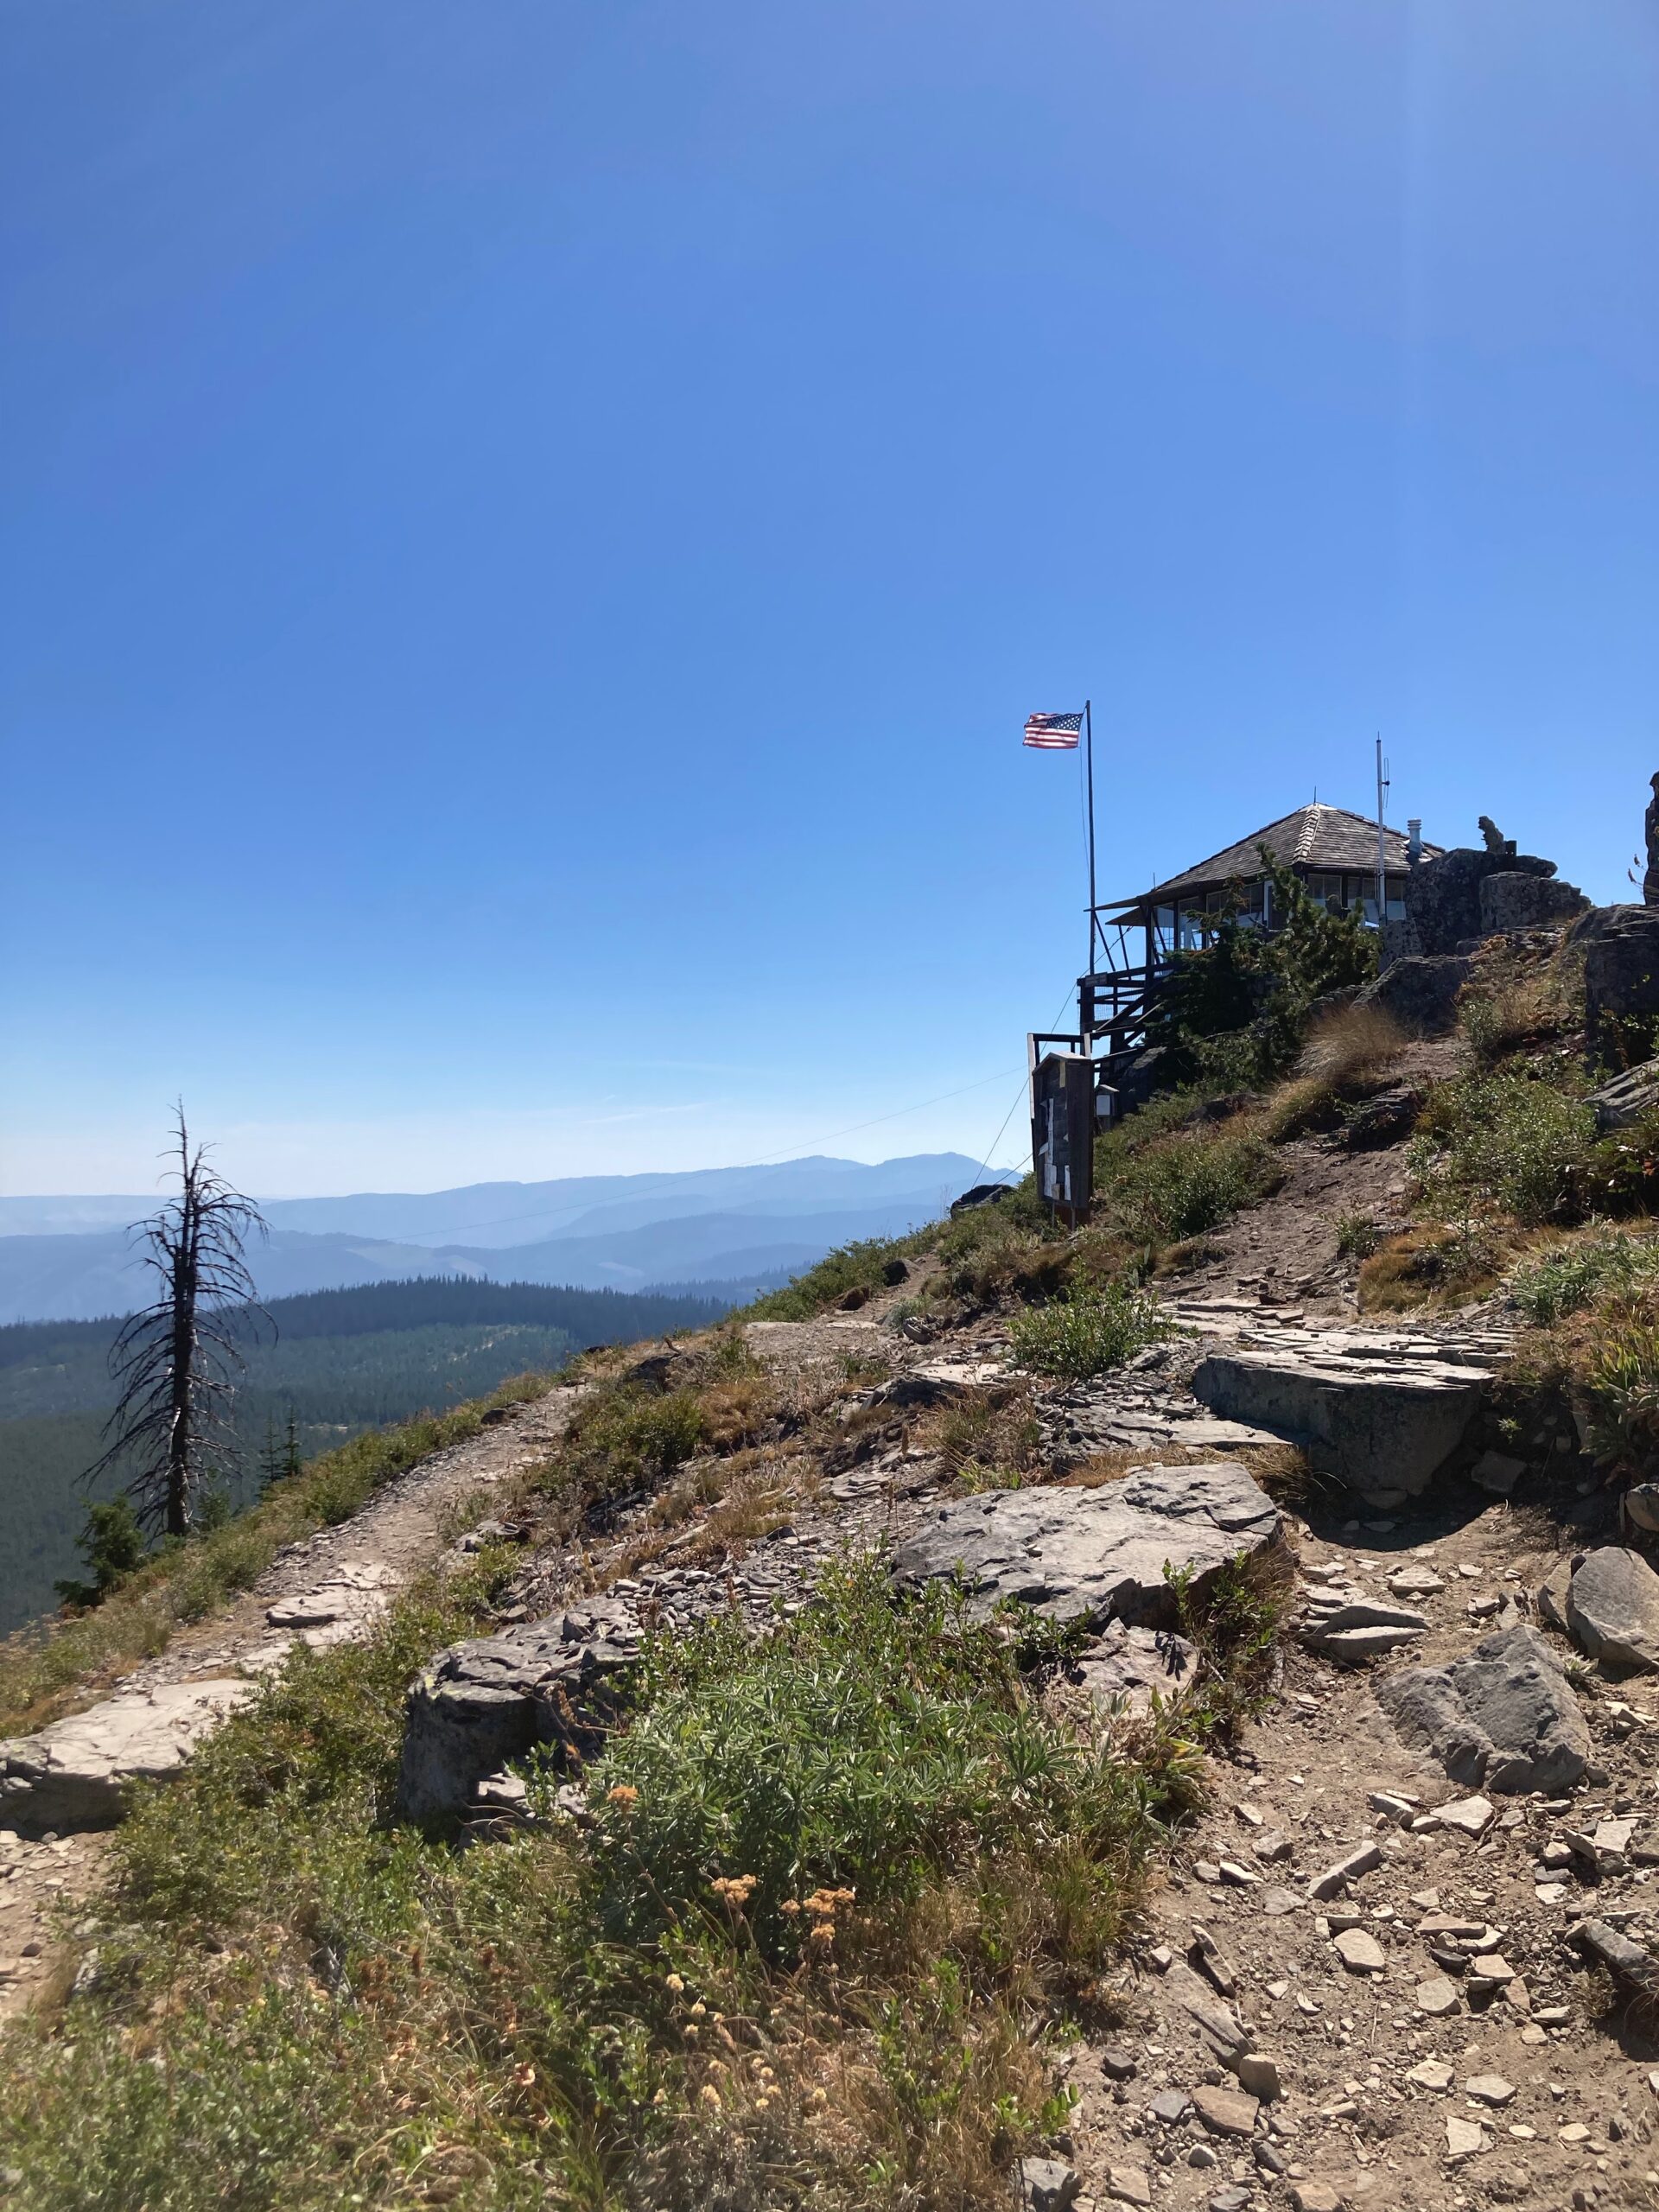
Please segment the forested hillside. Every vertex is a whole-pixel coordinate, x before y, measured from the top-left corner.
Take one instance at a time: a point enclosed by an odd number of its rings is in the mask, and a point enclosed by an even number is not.
[[[487,1394],[510,1374],[556,1369],[582,1347],[706,1326],[728,1307],[724,1300],[696,1294],[637,1294],[423,1277],[272,1301],[267,1324],[249,1317],[246,1373],[236,1402],[243,1465],[230,1498],[238,1506],[256,1496],[264,1467],[286,1450],[290,1421],[300,1456],[309,1457],[366,1427]],[[77,1478],[99,1454],[102,1426],[115,1397],[108,1357],[118,1322],[113,1319],[0,1326],[0,1634],[54,1604],[54,1582],[76,1570],[74,1542],[88,1500]],[[113,1479],[99,1485],[102,1496],[119,1486]]]

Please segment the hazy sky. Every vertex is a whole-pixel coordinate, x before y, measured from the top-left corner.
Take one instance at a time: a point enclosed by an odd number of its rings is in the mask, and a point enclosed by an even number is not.
[[[865,1157],[951,1145],[980,1157],[1019,1090],[1025,1032],[1060,1011],[1084,942],[1076,766],[1019,747],[1026,711],[1096,702],[1103,891],[1133,891],[1313,796],[1365,808],[1376,729],[1392,756],[1395,817],[1466,842],[1482,810],[1601,899],[1619,896],[1658,760],[1659,16],[1648,0],[0,0],[0,1024],[6,1190],[146,1189],[175,1092],[243,1184],[267,1194],[715,1164],[825,1148]]]

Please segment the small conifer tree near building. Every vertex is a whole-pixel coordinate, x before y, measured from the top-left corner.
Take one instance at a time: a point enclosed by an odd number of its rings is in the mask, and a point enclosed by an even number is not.
[[[258,1210],[207,1166],[203,1147],[191,1144],[181,1106],[175,1126],[177,1192],[142,1229],[142,1263],[155,1278],[156,1298],[125,1320],[111,1351],[111,1365],[121,1392],[105,1432],[108,1446],[84,1479],[118,1468],[139,1526],[177,1540],[219,1516],[237,1452],[232,1418],[235,1382],[244,1363],[242,1346],[261,1321],[267,1323],[244,1256],[246,1238],[267,1233]]]

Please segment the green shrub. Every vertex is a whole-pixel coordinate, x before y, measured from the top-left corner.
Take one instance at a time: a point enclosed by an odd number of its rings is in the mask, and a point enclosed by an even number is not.
[[[1064,1298],[1013,1315],[1009,1332],[1015,1358],[1021,1365],[1057,1376],[1076,1381],[1119,1366],[1140,1350],[1173,1333],[1154,1300],[1122,1286],[1108,1285],[1092,1292],[1077,1288]]]
[[[1338,1217],[1336,1227],[1338,1251],[1344,1257],[1364,1260],[1378,1250],[1384,1233],[1370,1217],[1360,1213],[1348,1212]]]
[[[1254,1133],[1230,1131],[1225,1128],[1192,1129],[1151,1144],[1125,1144],[1128,1129],[1103,1138],[1096,1153],[1096,1217],[1100,1226],[1149,1249],[1197,1236],[1220,1225],[1264,1195],[1275,1173],[1268,1147]]]
[[[1580,1382],[1589,1407],[1590,1446],[1597,1457],[1647,1476],[1659,1457],[1659,1325],[1645,1314],[1632,1314],[1614,1319],[1592,1351]]]
[[[57,1593],[65,1603],[79,1607],[96,1606],[140,1565],[147,1550],[146,1538],[137,1522],[130,1499],[124,1494],[112,1500],[91,1503],[77,1547],[90,1573],[91,1581],[65,1580],[56,1583]]]
[[[1518,1071],[1504,1070],[1459,1077],[1437,1086],[1428,1096],[1408,1155],[1428,1212],[1448,1221],[1480,1209],[1494,1210],[1524,1227],[1573,1219],[1581,1212],[1598,1137],[1594,1111],[1569,1090]]]
[[[724,1910],[712,1880],[753,1878],[742,1916],[768,1959],[792,1966],[805,1950],[814,1921],[804,1901],[819,1891],[851,1890],[861,1913],[914,1901],[931,1877],[1008,1853],[1038,1868],[1064,1841],[1082,1846],[1096,1870],[1097,1904],[1113,1917],[1125,1898],[1123,1874],[1152,1841],[1156,1796],[1145,1777],[1051,1722],[1024,1684],[1018,1647],[994,1628],[969,1621],[962,1592],[937,1586],[896,1605],[879,1565],[830,1569],[813,1607],[755,1645],[734,1622],[654,1649],[639,1688],[640,1715],[607,1755],[594,1777],[605,1839],[598,1858],[598,1910],[607,1940],[647,1941]]]
[[[1509,1286],[1515,1300],[1531,1322],[1546,1327],[1609,1296],[1634,1290],[1659,1274],[1659,1236],[1636,1237],[1622,1231],[1590,1237],[1549,1253],[1517,1270]]]
[[[790,1320],[809,1320],[835,1306],[852,1293],[871,1294],[882,1286],[884,1269],[892,1260],[912,1257],[929,1232],[922,1231],[907,1236],[858,1240],[835,1250],[784,1287],[760,1296],[746,1311],[747,1318]]]

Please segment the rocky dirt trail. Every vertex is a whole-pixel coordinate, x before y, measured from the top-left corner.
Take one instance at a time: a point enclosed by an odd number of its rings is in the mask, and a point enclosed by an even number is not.
[[[481,1434],[438,1452],[386,1483],[352,1519],[284,1548],[250,1589],[218,1615],[180,1630],[165,1653],[138,1666],[80,1713],[33,1738],[0,1747],[0,2018],[22,2007],[53,1972],[54,1916],[94,1880],[126,1777],[175,1771],[198,1739],[300,1640],[317,1649],[366,1633],[396,1590],[442,1554],[454,1522],[544,1455],[565,1427],[575,1392],[558,1388],[547,1396],[489,1414]]]
[[[1268,1708],[1207,1764],[1208,1810],[1180,1838],[1111,1993],[1114,2027],[1073,2055],[1071,2134],[1010,2184],[1032,2212],[1128,2202],[1221,2211],[1531,2203],[1548,2211],[1659,2203],[1659,2058],[1639,1978],[1656,1921],[1659,1611],[1573,1433],[1544,1428],[1500,1451],[1484,1413],[1514,1330],[1500,1304],[1382,1328],[1362,1320],[1333,1229],[1340,1213],[1398,1205],[1400,1155],[1316,1135],[1286,1147],[1281,1192],[1212,1240],[1221,1249],[1163,1291],[1183,1333],[1109,1376],[1033,1393],[1045,1475],[1024,1488],[965,1495],[938,1454],[927,1414],[1010,1383],[1006,1331],[994,1315],[944,1333],[888,1315],[917,1281],[812,1324],[751,1323],[748,1345],[841,1440],[762,1452],[747,1522],[714,1494],[667,1529],[641,1498],[586,1546],[525,1558],[497,1635],[442,1657],[414,1694],[404,1772],[430,1809],[511,1817],[517,1798],[502,1765],[632,1656],[643,1627],[739,1606],[756,1620],[807,1604],[826,1558],[884,1548],[909,1581],[969,1562],[983,1591],[1109,1621],[1063,1694],[1087,1696],[1123,1716],[1192,1680],[1191,1651],[1168,1632],[1166,1557],[1207,1570],[1236,1550],[1281,1546],[1295,1571],[1294,1632]],[[359,1633],[395,1580],[440,1551],[458,1511],[546,1449],[568,1410],[556,1395],[404,1477],[355,1520],[281,1559],[256,1592],[133,1679],[127,1694],[152,1696],[257,1673],[287,1638]],[[12,1871],[0,1891],[0,1943],[16,1993],[29,1984],[19,1934],[86,1878],[96,1838],[7,1843]],[[1313,1471],[1287,1491],[1294,1442]]]

